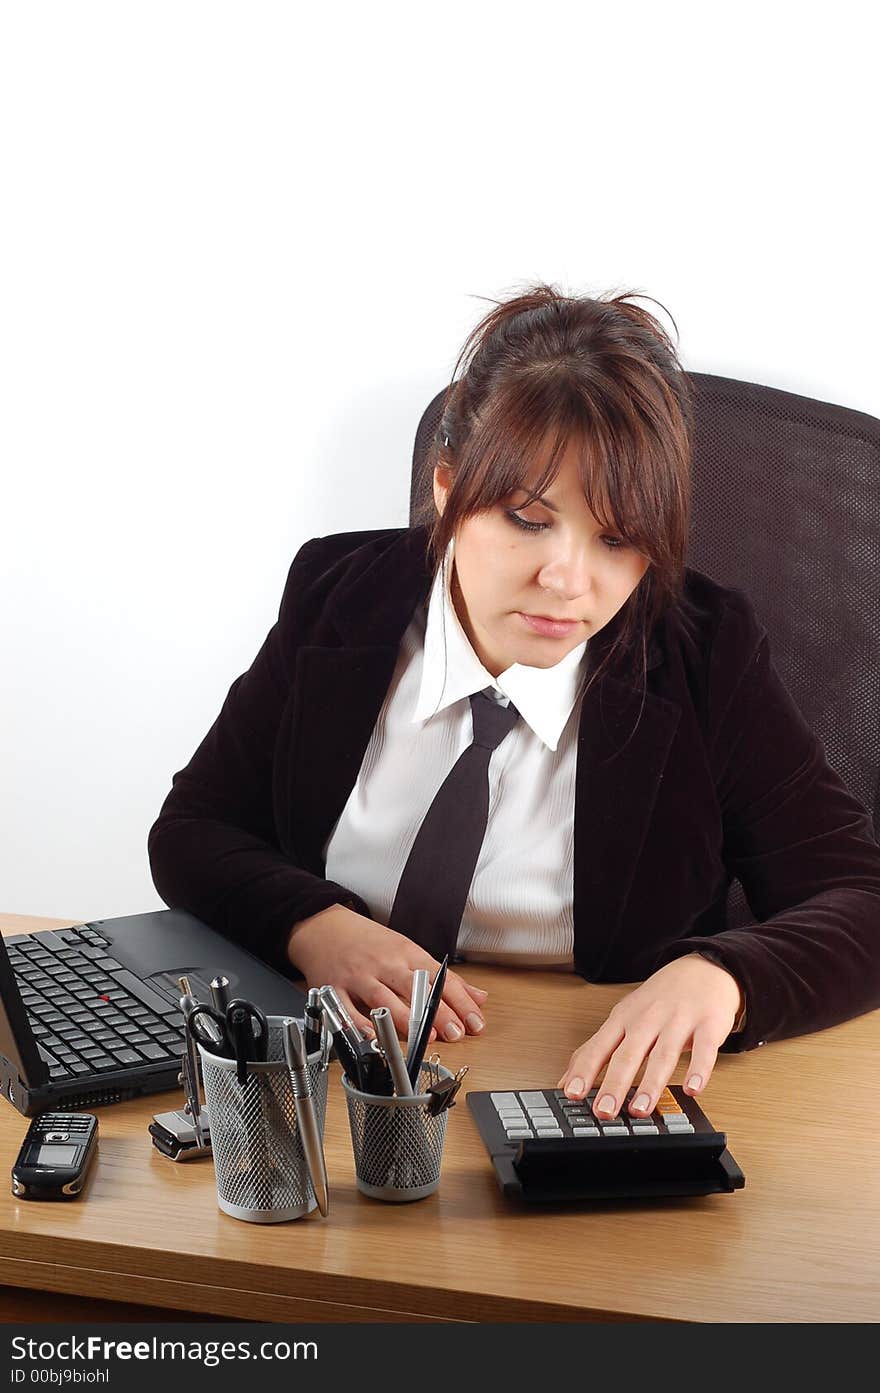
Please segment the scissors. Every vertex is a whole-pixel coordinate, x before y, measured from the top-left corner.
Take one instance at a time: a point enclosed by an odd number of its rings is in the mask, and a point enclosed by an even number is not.
[[[266,1016],[257,1006],[243,998],[233,998],[228,1004],[224,1013],[206,1004],[198,1003],[187,1016],[187,1028],[191,1035],[206,1051],[236,1060],[238,1082],[243,1085],[247,1080],[247,1062],[264,1062],[267,1056],[269,1031]]]

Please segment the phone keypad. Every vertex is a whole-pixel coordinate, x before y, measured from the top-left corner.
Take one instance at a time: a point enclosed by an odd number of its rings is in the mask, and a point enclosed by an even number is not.
[[[81,1142],[85,1139],[93,1125],[93,1119],[88,1116],[59,1113],[45,1113],[40,1116],[39,1123],[41,1129],[51,1129],[46,1132],[45,1138],[47,1142],[56,1142],[72,1140]]]

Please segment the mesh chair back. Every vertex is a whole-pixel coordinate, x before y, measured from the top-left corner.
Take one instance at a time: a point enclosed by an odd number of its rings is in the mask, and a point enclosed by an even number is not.
[[[875,838],[880,825],[880,420],[858,411],[757,384],[701,373],[689,373],[695,396],[692,526],[686,563],[725,585],[745,590],[768,634],[775,666],[802,713],[823,744],[828,761],[872,816]],[[419,519],[432,490],[426,454],[439,422],[444,389],[426,406],[416,434],[410,495],[410,525]],[[737,926],[753,919],[736,881],[728,904],[728,925]]]

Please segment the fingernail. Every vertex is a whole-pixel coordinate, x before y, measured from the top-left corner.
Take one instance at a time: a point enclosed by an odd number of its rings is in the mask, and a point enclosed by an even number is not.
[[[636,1098],[632,1104],[632,1108],[637,1111],[648,1111],[650,1107],[650,1097],[645,1093],[641,1093]]]
[[[702,1086],[702,1076],[694,1074],[687,1080],[687,1086],[697,1092]]]
[[[596,1105],[595,1112],[607,1112],[613,1115],[617,1110],[617,1106],[615,1098],[610,1095],[604,1095]]]
[[[459,1039],[463,1032],[460,1026],[455,1021],[450,1021],[445,1028],[444,1033],[445,1039],[451,1042]]]
[[[477,993],[477,994],[481,995],[485,997],[488,995],[488,991],[478,988],[473,988]]]
[[[482,1018],[475,1013],[470,1013],[466,1019],[466,1025],[472,1033],[478,1033],[484,1028],[484,1022]]]
[[[579,1077],[575,1077],[566,1085],[565,1090],[567,1096],[573,1096],[585,1092],[585,1084],[583,1079]]]

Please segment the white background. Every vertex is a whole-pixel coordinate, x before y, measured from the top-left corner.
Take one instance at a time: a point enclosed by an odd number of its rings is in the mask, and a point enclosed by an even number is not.
[[[412,441],[424,405],[448,379],[465,334],[496,300],[541,279],[578,295],[631,289],[660,300],[676,319],[684,367],[762,382],[880,415],[876,71],[870,6],[535,3],[352,4],[194,3],[44,3],[0,5],[0,465],[3,477],[0,630],[0,910],[91,919],[162,907],[149,876],[145,838],[172,780],[213,722],[232,680],[249,665],[275,619],[291,556],[312,535],[407,524]]]

